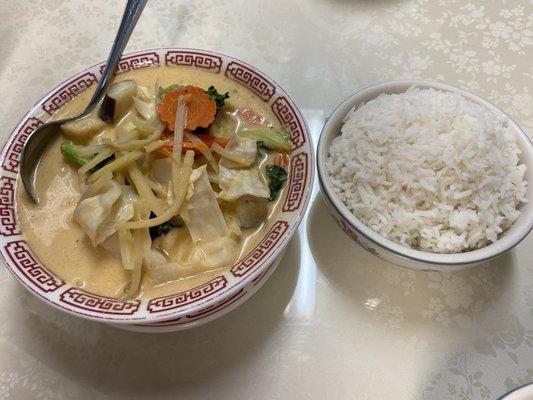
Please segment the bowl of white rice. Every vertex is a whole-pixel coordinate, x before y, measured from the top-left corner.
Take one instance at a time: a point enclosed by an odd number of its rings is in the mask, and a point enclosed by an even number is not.
[[[413,80],[384,82],[359,91],[347,99],[334,110],[324,127],[319,141],[317,158],[319,182],[326,205],[342,229],[353,239],[369,251],[390,262],[413,269],[432,270],[454,270],[481,263],[508,251],[526,237],[533,227],[533,189],[527,178],[533,176],[533,145],[525,132],[505,113],[478,96],[442,83]]]

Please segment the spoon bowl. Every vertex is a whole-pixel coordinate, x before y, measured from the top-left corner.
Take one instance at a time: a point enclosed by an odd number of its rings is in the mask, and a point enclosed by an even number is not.
[[[147,0],[128,0],[119,29],[116,36],[103,73],[94,94],[85,110],[79,116],[47,123],[34,130],[28,137],[23,150],[21,158],[21,177],[25,190],[34,203],[39,204],[39,198],[35,188],[35,171],[44,150],[47,144],[53,136],[59,132],[59,129],[62,124],[75,121],[83,118],[89,115],[104,96],[111,81],[111,78],[118,64],[120,58],[135,26],[146,4]]]
[[[90,113],[92,109],[87,108],[84,112],[78,116],[56,121],[52,121],[40,126],[29,136],[25,145],[21,157],[21,178],[25,189],[29,197],[37,204],[39,203],[39,197],[35,187],[35,172],[41,156],[49,141],[58,133],[62,124],[81,119]]]

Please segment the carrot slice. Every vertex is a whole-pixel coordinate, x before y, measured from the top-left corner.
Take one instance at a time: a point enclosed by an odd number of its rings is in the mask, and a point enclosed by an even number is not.
[[[200,127],[207,128],[214,120],[216,112],[216,103],[210,99],[203,89],[190,85],[171,90],[164,95],[158,106],[158,112],[161,120],[167,123],[169,130],[173,131],[175,122],[178,99],[181,96],[187,96],[187,112],[186,129],[191,131]]]

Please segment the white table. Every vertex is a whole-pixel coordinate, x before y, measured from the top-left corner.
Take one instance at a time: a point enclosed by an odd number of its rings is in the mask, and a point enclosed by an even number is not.
[[[60,314],[26,293],[4,268],[0,268],[0,398],[87,399],[147,398],[220,399],[492,399],[533,378],[533,234],[512,252],[483,267],[447,274],[414,272],[387,264],[353,244],[332,221],[319,195],[312,200],[307,217],[274,275],[252,299],[221,319],[196,329],[172,334],[151,335],[126,332]],[[150,1],[130,41],[129,50],[166,46],[197,47],[229,54],[253,64],[280,83],[304,111],[316,140],[325,117],[335,105],[357,89],[378,81],[411,77],[437,79],[472,90],[504,109],[533,135],[533,1],[385,0],[381,1],[347,0],[236,0]],[[34,101],[65,79],[89,65],[105,59],[123,8],[108,1],[0,0],[0,121],[2,141]]]

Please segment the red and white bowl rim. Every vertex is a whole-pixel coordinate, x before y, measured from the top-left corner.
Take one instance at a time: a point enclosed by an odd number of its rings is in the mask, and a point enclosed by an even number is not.
[[[130,53],[123,56],[119,64],[118,73],[156,65],[180,65],[205,70],[215,74],[222,74],[251,90],[269,105],[280,122],[290,128],[291,140],[294,148],[291,158],[287,196],[277,220],[273,224],[261,242],[241,260],[228,270],[203,285],[173,295],[149,299],[122,301],[93,294],[67,284],[39,262],[22,235],[17,215],[16,184],[20,166],[20,156],[27,136],[67,102],[100,79],[105,62],[97,64],[68,79],[38,101],[24,117],[9,136],[0,155],[0,253],[7,267],[30,292],[59,309],[84,318],[117,324],[151,324],[167,320],[196,315],[201,310],[220,310],[248,286],[260,281],[274,261],[281,253],[296,230],[309,203],[314,173],[314,157],[311,137],[304,118],[290,97],[271,79],[255,68],[237,59],[210,51],[183,48],[160,48]]]

